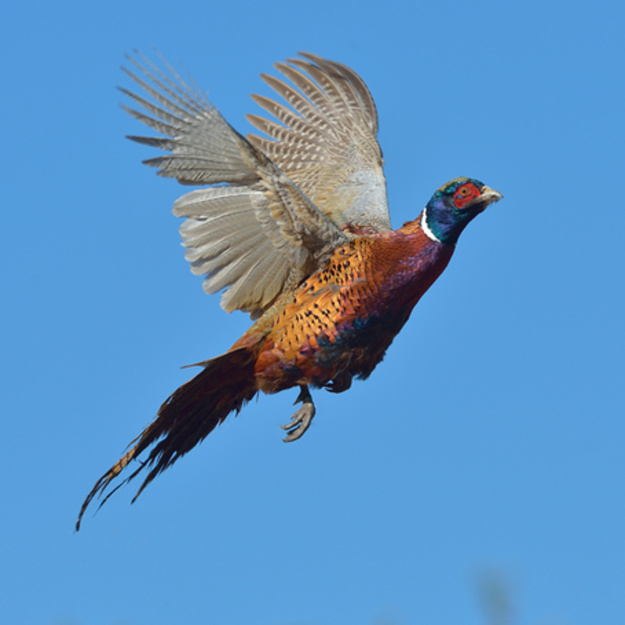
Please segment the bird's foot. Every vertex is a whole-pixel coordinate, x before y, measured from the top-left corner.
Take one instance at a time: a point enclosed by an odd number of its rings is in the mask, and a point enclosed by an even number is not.
[[[301,386],[300,394],[294,403],[302,402],[302,406],[292,415],[291,421],[287,424],[281,426],[282,429],[288,431],[287,436],[282,440],[285,442],[291,442],[301,438],[308,428],[309,428],[316,411],[313,401],[307,386]]]

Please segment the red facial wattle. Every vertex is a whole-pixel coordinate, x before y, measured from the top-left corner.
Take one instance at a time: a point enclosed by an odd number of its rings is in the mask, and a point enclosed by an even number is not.
[[[480,190],[473,182],[469,182],[459,186],[454,195],[454,204],[458,209],[462,209],[473,200],[480,196]]]

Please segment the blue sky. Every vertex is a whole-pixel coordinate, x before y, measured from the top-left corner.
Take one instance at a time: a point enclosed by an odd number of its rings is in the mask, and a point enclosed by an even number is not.
[[[482,604],[490,584],[513,606],[506,625],[611,625],[625,620],[624,248],[625,85],[622,2],[537,2],[297,3],[117,2],[94,4],[73,1],[59,3],[25,2],[2,8],[2,226],[0,230],[3,430],[0,582],[4,621],[24,625],[172,625],[331,625],[496,624]],[[123,139],[142,128],[120,110],[123,52],[156,49],[191,74],[233,125],[250,132],[243,114],[258,111],[248,93],[269,93],[257,75],[302,49],[351,65],[366,79],[378,105],[393,225],[415,218],[435,188],[455,176],[474,176],[504,193],[505,199],[470,224],[449,267],[425,297],[373,376],[340,396],[316,392],[318,417],[302,441],[284,446],[280,426],[292,413],[295,391],[255,401],[150,486],[131,507],[132,488],[120,491],[75,534],[72,529],[80,504],[96,479],[151,419],[163,399],[190,376],[181,366],[216,355],[231,345],[250,324],[246,316],[221,312],[217,297],[207,297],[184,261],[171,203],[186,190],[139,163],[156,152]]]

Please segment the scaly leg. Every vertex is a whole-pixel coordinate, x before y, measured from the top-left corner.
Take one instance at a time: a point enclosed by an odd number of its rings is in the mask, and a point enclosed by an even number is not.
[[[307,385],[302,385],[299,395],[294,404],[301,402],[302,406],[292,415],[291,421],[287,424],[280,427],[284,430],[288,430],[288,434],[283,440],[286,442],[291,442],[300,438],[306,431],[309,427],[315,414],[315,407]]]

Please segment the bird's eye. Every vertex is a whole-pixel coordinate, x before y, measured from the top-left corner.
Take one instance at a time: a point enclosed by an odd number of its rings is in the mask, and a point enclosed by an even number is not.
[[[466,183],[457,189],[454,195],[454,203],[457,208],[461,209],[465,207],[469,202],[480,195],[480,191],[476,185],[472,183]]]

